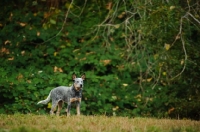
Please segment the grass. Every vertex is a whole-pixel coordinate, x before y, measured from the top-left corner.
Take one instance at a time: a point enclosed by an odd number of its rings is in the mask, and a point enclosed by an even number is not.
[[[59,116],[37,115],[28,114],[26,115],[22,114],[10,115],[0,114],[0,132],[80,132],[135,132],[196,132],[200,131],[200,121],[182,120],[163,119],[147,118],[137,118],[117,117],[95,116],[73,116],[69,117],[63,116]]]

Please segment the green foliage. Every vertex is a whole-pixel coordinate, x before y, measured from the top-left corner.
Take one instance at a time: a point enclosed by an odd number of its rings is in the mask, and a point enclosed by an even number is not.
[[[87,2],[87,1],[62,1],[49,2],[45,1],[14,1],[10,3],[5,0],[0,5],[2,8],[0,23],[0,42],[1,46],[0,53],[0,70],[1,74],[0,85],[0,94],[2,98],[0,102],[0,113],[47,113],[49,110],[48,106],[37,106],[36,103],[40,100],[46,98],[50,90],[55,87],[61,85],[67,86],[72,85],[71,76],[73,72],[80,74],[85,72],[87,77],[83,94],[82,113],[87,115],[94,114],[116,115],[123,116],[149,116],[199,119],[200,115],[199,110],[199,92],[200,88],[199,81],[199,52],[200,48],[198,44],[200,42],[199,14],[197,1],[193,2],[194,6],[190,11],[191,3],[183,2],[171,2],[154,0],[150,1],[106,1],[108,0]]]

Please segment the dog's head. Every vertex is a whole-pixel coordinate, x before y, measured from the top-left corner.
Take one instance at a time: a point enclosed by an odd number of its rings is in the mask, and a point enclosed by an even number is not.
[[[75,73],[74,75],[73,73],[72,77],[74,81],[74,87],[76,91],[80,91],[83,87],[83,79],[84,81],[86,77],[84,73],[81,77],[82,78],[77,78]]]

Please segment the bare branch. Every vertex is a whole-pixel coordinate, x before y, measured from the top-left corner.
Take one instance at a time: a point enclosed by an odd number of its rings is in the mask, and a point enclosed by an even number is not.
[[[190,12],[187,12],[187,14],[193,18],[199,25],[200,23],[200,21],[193,16]]]
[[[43,44],[50,41],[51,40],[58,36],[63,30],[66,23],[66,21],[68,17],[68,15],[70,11],[70,7],[72,7],[72,5],[74,1],[75,0],[72,0],[69,6],[68,10],[65,15],[65,19],[64,20],[61,28],[58,32],[57,34],[52,37],[41,43],[35,43],[38,44]]]
[[[172,80],[176,78],[181,75],[184,71],[186,67],[187,57],[188,59],[187,54],[187,52],[185,46],[185,42],[182,34],[182,30],[183,20],[186,16],[185,14],[181,19],[180,23],[181,21],[180,25],[179,32],[177,36],[180,36],[181,40],[184,53],[185,58],[184,61],[184,65],[180,73],[179,73],[175,76],[172,78],[170,79]]]

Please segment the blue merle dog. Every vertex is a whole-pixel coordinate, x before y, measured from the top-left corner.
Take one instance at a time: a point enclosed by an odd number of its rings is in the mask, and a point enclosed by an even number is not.
[[[36,104],[47,104],[52,98],[52,106],[50,112],[51,115],[53,115],[56,109],[57,105],[58,107],[56,114],[59,115],[62,108],[62,106],[64,102],[68,103],[67,110],[66,108],[67,116],[69,116],[70,115],[71,103],[76,103],[77,113],[77,115],[80,115],[80,107],[82,95],[83,84],[83,80],[85,80],[85,74],[82,75],[81,78],[76,78],[76,75],[74,74],[73,73],[72,77],[74,81],[73,85],[71,87],[61,86],[55,88],[51,90],[48,96],[45,100],[40,101]]]

